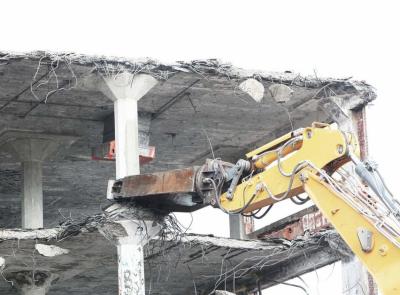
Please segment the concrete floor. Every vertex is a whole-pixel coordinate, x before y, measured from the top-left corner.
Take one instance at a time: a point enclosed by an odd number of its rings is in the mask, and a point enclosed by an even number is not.
[[[332,242],[340,239],[333,231],[327,231],[303,240],[299,239],[291,242],[280,239],[269,239],[261,241],[247,241],[198,235],[186,235],[177,240],[153,240],[146,248],[145,272],[146,278],[146,289],[149,294],[195,294],[195,287],[198,294],[208,294],[217,289],[238,291],[255,284],[255,278],[265,276],[272,280],[276,279],[276,272],[284,270],[288,264],[294,265],[294,261],[300,257],[303,261],[304,255],[309,256],[308,264],[296,265],[303,268],[303,272],[309,271],[314,267],[320,267],[334,262],[340,259],[340,253],[329,246]],[[7,262],[5,274],[5,278],[10,278],[14,272],[29,271],[33,270],[38,273],[51,273],[56,277],[47,295],[75,294],[79,295],[96,294],[108,295],[117,294],[117,259],[116,247],[97,232],[81,234],[61,241],[53,239],[47,242],[43,240],[9,240],[1,243],[0,256],[5,258]],[[66,249],[70,253],[54,257],[46,257],[34,251],[36,243],[54,245]],[[0,294],[17,294],[17,290],[4,280],[0,280]]]

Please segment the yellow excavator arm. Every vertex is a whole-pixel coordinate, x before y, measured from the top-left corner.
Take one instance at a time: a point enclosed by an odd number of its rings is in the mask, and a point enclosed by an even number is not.
[[[356,138],[350,134],[328,125],[317,123],[309,127],[285,135],[247,154],[247,161],[241,159],[235,167],[237,172],[231,179],[238,178],[241,182],[231,181],[228,190],[220,195],[217,205],[228,214],[250,213],[288,198],[304,199],[298,195],[305,192],[312,200],[334,227],[354,253],[364,264],[376,281],[384,295],[400,294],[400,281],[398,275],[400,268],[400,237],[399,204],[390,194],[380,176],[372,165],[366,165],[358,160],[359,148]],[[222,183],[212,180],[216,192],[221,191]],[[342,168],[348,161],[352,164]]]
[[[243,213],[250,212],[284,199],[298,195],[304,192],[303,184],[299,176],[300,171],[306,167],[312,167],[318,169],[324,168],[332,172],[350,160],[348,153],[359,154],[359,147],[356,138],[350,134],[343,133],[327,124],[314,123],[312,127],[297,130],[286,135],[247,154],[248,161],[239,161],[237,166],[245,164],[248,176],[243,178],[240,184],[231,187],[220,197],[221,207],[229,212],[236,212],[242,210]]]
[[[330,125],[315,122],[311,127],[303,128],[287,134],[249,153],[234,165],[217,159],[209,160],[202,167],[193,167],[144,175],[129,176],[114,183],[111,188],[109,198],[116,200],[134,200],[139,205],[166,211],[193,211],[208,205],[216,207],[229,214],[241,214],[258,218],[264,216],[275,203],[289,198],[296,203],[303,203],[311,199],[335,228],[358,258],[363,262],[374,278],[384,295],[400,294],[400,281],[397,274],[400,269],[400,204],[390,193],[376,168],[372,163],[359,161],[359,147],[356,137],[350,133],[346,133]],[[307,193],[307,198],[301,195]],[[264,213],[258,214],[264,208]]]
[[[356,209],[331,185],[322,180],[318,174],[311,170],[306,169],[302,172],[305,191],[323,214],[330,222],[346,243],[353,252],[366,267],[375,280],[382,294],[387,295],[391,295],[400,294],[400,282],[398,273],[400,268],[399,228],[390,235],[390,231],[386,231],[384,222],[385,216],[380,216],[377,212],[373,219],[366,215],[375,211],[373,207],[377,206],[371,201],[365,200],[366,203],[372,202],[366,205],[371,208],[369,213]]]

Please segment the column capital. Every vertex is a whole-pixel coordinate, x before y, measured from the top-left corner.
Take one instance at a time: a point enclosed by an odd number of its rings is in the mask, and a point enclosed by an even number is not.
[[[110,100],[115,101],[122,99],[130,99],[138,101],[152,88],[158,83],[157,79],[156,79],[150,75],[144,74],[134,74],[127,72],[123,72],[111,77],[106,77],[102,76],[103,83],[100,84],[100,89]]]
[[[91,74],[81,78],[78,83],[77,88],[89,91],[99,91],[106,95],[110,100],[115,101],[121,99],[133,99],[138,100],[142,97],[153,87],[158,83],[157,79],[150,75],[138,73],[137,75],[130,72],[125,71],[114,75]]]
[[[22,271],[17,271],[8,273],[5,275],[7,279],[13,283],[21,295],[45,295],[49,289],[53,281],[54,281],[59,277],[47,271],[42,271],[38,270],[32,271],[24,270]]]
[[[133,244],[144,246],[148,241],[159,233],[161,229],[161,224],[163,221],[164,217],[157,215],[150,210],[142,208],[138,208],[133,205],[128,205],[119,203],[115,203],[105,209],[105,213],[109,221],[99,229],[100,233],[109,240],[113,241],[116,245]]]
[[[0,148],[3,148],[7,150],[21,162],[31,162],[44,161],[46,158],[55,153],[60,146],[68,146],[77,140],[77,137],[73,136],[58,134],[51,134],[28,130],[9,129],[11,130],[4,130],[0,132]]]

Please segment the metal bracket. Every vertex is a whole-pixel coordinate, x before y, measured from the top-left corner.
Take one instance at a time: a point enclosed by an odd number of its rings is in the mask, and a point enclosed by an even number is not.
[[[367,229],[365,228],[358,228],[357,231],[358,238],[360,242],[361,247],[364,252],[368,253],[372,251],[374,244],[373,237],[373,233]]]
[[[232,169],[233,169],[233,177],[229,188],[227,192],[227,197],[228,201],[233,199],[233,195],[237,186],[238,183],[244,172],[246,172],[250,170],[251,166],[250,162],[242,159],[240,159]]]

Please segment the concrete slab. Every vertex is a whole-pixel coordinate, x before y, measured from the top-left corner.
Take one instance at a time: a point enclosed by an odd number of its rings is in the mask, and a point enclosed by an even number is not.
[[[274,272],[285,268],[290,263],[301,257],[304,263],[304,254],[309,258],[309,265],[303,265],[301,271],[306,272],[316,266],[322,266],[336,261],[339,257],[334,250],[329,247],[329,240],[341,239],[331,230],[314,235],[307,239],[299,239],[291,242],[283,239],[269,239],[261,241],[249,240],[239,240],[199,235],[185,235],[172,239],[166,238],[154,240],[144,249],[146,288],[151,294],[192,294],[196,288],[197,294],[209,294],[214,290],[225,290],[238,293],[248,288],[256,279],[262,275],[275,279]],[[53,232],[49,233],[49,242],[45,239],[35,240],[30,239],[12,240],[3,240],[0,250],[0,256],[5,258],[6,266],[4,273],[5,277],[16,271],[26,271],[33,270],[45,273],[50,272],[59,279],[52,284],[47,294],[54,295],[74,294],[79,295],[96,294],[101,295],[116,294],[118,289],[117,270],[116,266],[117,258],[117,248],[95,230],[58,240],[53,236]],[[44,244],[54,245],[69,250],[69,254],[50,257],[40,255],[34,250],[37,242]],[[0,294],[16,294],[17,290],[5,281],[0,279]],[[21,235],[21,231],[17,231],[16,236]],[[10,235],[4,235],[1,230],[0,237]]]

